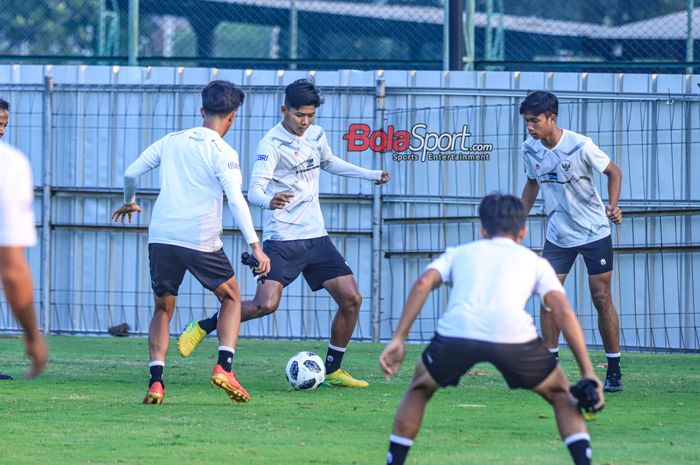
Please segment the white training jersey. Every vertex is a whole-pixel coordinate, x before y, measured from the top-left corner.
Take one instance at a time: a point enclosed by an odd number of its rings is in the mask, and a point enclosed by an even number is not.
[[[33,205],[34,191],[31,166],[26,157],[17,149],[0,141],[0,247],[30,247],[36,244],[36,237],[35,218]]]
[[[222,231],[223,195],[225,191],[235,220],[248,244],[258,242],[248,206],[241,192],[242,180],[237,152],[214,131],[204,127],[199,127],[169,134],[149,146],[125,172],[125,203],[129,204],[135,201],[136,178],[153,169],[160,166],[160,192],[154,206],[149,227],[149,243],[169,244],[206,252],[218,251],[223,245],[220,239]]]
[[[545,213],[548,217],[546,239],[560,247],[575,247],[596,241],[610,235],[611,231],[603,203],[595,187],[593,176],[594,171],[601,173],[605,170],[611,160],[590,138],[564,129],[561,138],[554,148],[549,149],[539,140],[529,137],[522,145],[525,169],[528,177],[537,181],[542,191]]]
[[[426,268],[436,270],[441,274],[443,282],[452,285],[447,309],[438,322],[437,333],[446,337],[464,338],[497,343],[523,343],[535,339],[537,335],[532,316],[524,310],[526,303],[533,294],[538,294],[542,299],[550,291],[565,292],[552,267],[546,260],[508,238],[499,237],[491,239],[477,241],[448,249]]]
[[[319,178],[321,169],[334,174],[376,181],[381,179],[382,172],[378,170],[369,170],[349,163],[333,155],[324,131],[320,126],[311,125],[301,137],[290,133],[280,123],[268,131],[258,146],[256,159],[253,166],[248,197],[250,202],[263,208],[263,240],[272,240],[279,241],[309,239],[327,235],[319,201]],[[279,192],[291,193],[295,197],[282,209],[269,210],[269,205],[274,195]]]

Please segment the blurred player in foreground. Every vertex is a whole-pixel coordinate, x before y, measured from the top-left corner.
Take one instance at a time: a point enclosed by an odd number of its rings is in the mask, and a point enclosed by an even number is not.
[[[33,205],[34,194],[31,167],[25,156],[18,150],[0,141],[0,276],[9,306],[24,331],[24,340],[27,354],[31,360],[32,366],[26,374],[27,378],[33,378],[44,370],[48,359],[48,349],[39,329],[35,313],[32,276],[25,257],[25,248],[36,245],[35,219]],[[8,111],[9,107],[5,101],[0,99],[0,139],[3,135],[8,121]],[[12,379],[12,375],[0,373],[0,379]]]
[[[399,406],[394,422],[386,464],[403,465],[419,430],[427,403],[438,389],[458,384],[461,377],[477,362],[490,362],[501,372],[509,387],[534,390],[553,406],[560,435],[568,447],[576,465],[590,464],[591,450],[586,424],[575,399],[571,394],[565,374],[537,335],[532,318],[525,310],[526,301],[536,293],[552,313],[555,323],[561,328],[578,364],[582,378],[593,381],[599,397],[596,409],[603,408],[602,387],[593,370],[580,326],[569,304],[562,286],[548,262],[520,244],[526,234],[526,211],[519,199],[508,195],[493,194],[484,198],[479,208],[482,240],[448,249],[427,268],[411,289],[393,338],[380,356],[380,364],[388,379],[397,372],[405,356],[404,345],[410,329],[431,291],[445,283],[452,285],[447,309],[439,321],[436,333],[417,364],[414,377]]]

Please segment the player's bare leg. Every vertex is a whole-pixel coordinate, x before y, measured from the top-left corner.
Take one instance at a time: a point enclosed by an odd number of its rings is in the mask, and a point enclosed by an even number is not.
[[[420,429],[424,415],[426,405],[433,395],[440,387],[426,369],[421,358],[416,365],[413,379],[400,403],[394,420],[388,455],[387,463],[398,464],[403,464],[412,444]]]
[[[247,321],[253,319],[260,318],[274,312],[278,309],[282,295],[283,287],[281,283],[273,280],[267,280],[263,283],[258,282],[254,299],[247,301],[243,301],[241,307],[241,321]]]
[[[620,367],[620,327],[619,316],[612,301],[611,290],[611,272],[608,272],[589,276],[589,283],[592,300],[598,314],[598,325],[606,354],[608,365],[605,383],[605,388],[606,392],[618,392],[622,390],[621,374]]]
[[[149,334],[148,338],[149,346],[149,353],[151,360],[165,361],[166,356],[170,340],[169,325],[174,312],[176,300],[176,296],[168,295],[160,297],[155,296],[155,310],[149,326]]]
[[[349,343],[357,323],[362,300],[354,275],[347,275],[324,281],[323,286],[331,295],[339,306],[331,326],[331,336],[326,361],[327,383],[333,386],[344,387],[368,387],[368,382],[354,378],[344,370],[340,368],[346,347]]]
[[[219,359],[213,370],[211,377],[212,384],[224,390],[232,401],[239,402],[246,402],[251,399],[246,390],[241,386],[232,370],[232,365],[241,322],[241,312],[240,289],[234,276],[213,291],[221,303],[217,323],[217,332],[219,343],[218,355]]]
[[[540,325],[542,338],[547,348],[558,358],[558,348],[559,344],[560,330],[557,326],[551,313],[542,305],[540,313]],[[557,276],[562,284],[566,281],[567,274],[558,274]]]
[[[331,344],[341,347],[346,347],[350,341],[359,317],[359,312],[362,301],[362,297],[359,291],[356,280],[353,275],[348,275],[335,278],[324,282],[323,286],[331,295],[338,305],[338,310],[334,318],[331,328]]]
[[[590,439],[585,421],[578,407],[577,402],[571,394],[566,376],[560,366],[556,366],[550,375],[533,389],[552,405],[554,410],[558,429],[562,439],[572,455],[575,464],[590,464]]]
[[[149,326],[149,334],[148,339],[150,360],[149,367],[150,375],[149,384],[149,388],[146,395],[143,400],[143,404],[161,404],[164,397],[163,371],[170,338],[169,327],[175,307],[176,300],[176,296],[170,295],[163,296],[155,296],[155,310]]]

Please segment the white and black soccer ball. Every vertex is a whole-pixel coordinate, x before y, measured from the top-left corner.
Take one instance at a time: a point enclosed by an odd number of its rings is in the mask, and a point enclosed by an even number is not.
[[[286,377],[291,386],[297,390],[312,390],[317,388],[325,379],[325,367],[323,361],[319,356],[311,352],[306,351],[298,353],[291,357],[287,363],[285,371]]]

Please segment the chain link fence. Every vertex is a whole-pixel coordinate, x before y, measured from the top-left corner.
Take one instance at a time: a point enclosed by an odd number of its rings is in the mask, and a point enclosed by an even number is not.
[[[549,0],[74,0],[39,0],[31,2],[0,1],[0,60],[12,62],[24,61],[120,64],[164,64],[254,68],[381,69],[515,69],[639,71],[691,72],[695,60],[694,41],[700,37],[700,7],[695,0],[570,0],[556,8]]]

